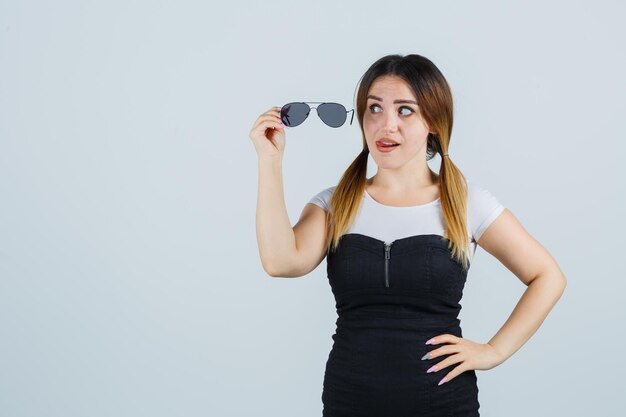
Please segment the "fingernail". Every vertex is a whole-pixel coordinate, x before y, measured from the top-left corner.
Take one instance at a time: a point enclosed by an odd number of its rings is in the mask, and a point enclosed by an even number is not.
[[[433,339],[429,339],[425,344],[427,345],[431,344],[431,343]]]
[[[436,370],[436,365],[433,366],[427,370],[427,374],[428,373],[432,372]]]
[[[430,353],[428,353],[424,355],[421,359],[421,360],[430,359]]]
[[[439,386],[447,382],[448,381],[447,377],[445,377],[439,382],[438,386]]]

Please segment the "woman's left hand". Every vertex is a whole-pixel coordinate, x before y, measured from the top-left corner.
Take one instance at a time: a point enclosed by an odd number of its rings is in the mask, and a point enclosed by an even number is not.
[[[432,338],[431,337],[429,345],[435,345],[443,343],[450,343],[430,351],[423,358],[423,360],[432,360],[444,355],[452,355],[437,363],[428,370],[430,372],[435,372],[457,363],[461,363],[451,370],[439,384],[440,385],[451,380],[463,372],[470,370],[489,370],[500,364],[505,360],[501,354],[492,346],[488,343],[484,344],[477,343],[467,339],[448,334],[443,334]]]

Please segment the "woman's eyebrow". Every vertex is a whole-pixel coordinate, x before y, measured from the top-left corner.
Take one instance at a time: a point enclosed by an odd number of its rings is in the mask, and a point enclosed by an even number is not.
[[[410,103],[418,105],[417,104],[417,102],[413,100],[408,100],[405,99],[401,100],[394,100],[393,104],[400,103]],[[378,100],[382,102],[383,100],[382,98],[372,95],[368,95],[367,98],[372,98],[370,99]]]

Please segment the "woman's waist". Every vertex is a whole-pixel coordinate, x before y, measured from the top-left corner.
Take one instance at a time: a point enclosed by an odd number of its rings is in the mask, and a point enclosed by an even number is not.
[[[453,313],[446,314],[434,311],[422,311],[404,308],[384,306],[382,307],[374,307],[354,309],[338,312],[338,317],[336,322],[337,326],[343,326],[355,328],[362,327],[369,327],[377,324],[383,328],[396,329],[426,329],[453,328],[460,327],[460,320],[457,314]]]
[[[332,338],[337,343],[345,345],[358,345],[373,348],[392,345],[397,347],[408,346],[414,349],[416,345],[421,345],[426,348],[425,342],[431,338],[443,334],[451,334],[462,338],[462,331],[459,318],[453,317],[436,317],[425,315],[404,316],[400,317],[388,314],[388,312],[364,311],[357,312],[345,313],[339,316],[336,322],[336,331]]]
[[[462,308],[456,299],[450,299],[434,294],[412,293],[405,291],[400,292],[396,291],[384,292],[362,289],[364,290],[346,292],[335,296],[336,302],[335,306],[338,316],[348,318],[371,317],[408,319],[428,325],[454,325],[459,323],[457,319]]]

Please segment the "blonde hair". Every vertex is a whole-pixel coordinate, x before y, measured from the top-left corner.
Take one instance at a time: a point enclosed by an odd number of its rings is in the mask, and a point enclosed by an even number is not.
[[[374,62],[361,78],[357,96],[356,111],[362,134],[363,149],[343,174],[332,195],[326,217],[326,243],[327,251],[335,251],[341,237],[353,223],[362,202],[362,197],[366,187],[367,164],[369,151],[363,129],[363,120],[369,88],[378,77],[386,75],[399,77],[407,83],[415,94],[423,118],[435,134],[428,134],[426,160],[430,160],[436,153],[447,154],[453,125],[453,103],[451,91],[447,82],[443,75],[433,63],[425,57],[414,54],[403,56],[394,54],[385,56]],[[467,230],[467,205],[468,185],[465,177],[448,156],[442,158],[438,184],[445,229],[442,239],[447,239],[453,256],[467,271],[469,267],[470,251],[470,243]]]

